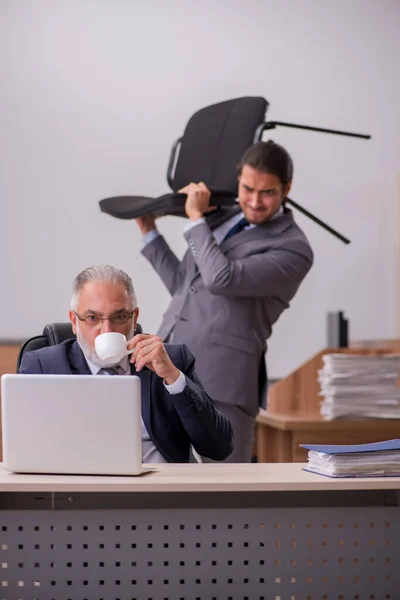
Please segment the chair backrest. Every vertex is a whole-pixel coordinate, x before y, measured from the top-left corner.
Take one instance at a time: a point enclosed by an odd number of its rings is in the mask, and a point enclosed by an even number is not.
[[[61,343],[65,340],[76,337],[73,332],[71,323],[51,323],[44,327],[42,335],[32,337],[24,342],[20,349],[17,359],[17,372],[19,371],[22,359],[25,352],[36,350],[49,346]]]
[[[53,323],[49,324],[44,327],[42,335],[36,336],[33,337],[24,342],[20,349],[17,359],[17,373],[19,371],[23,355],[27,352],[62,343],[66,340],[76,337],[72,330],[72,325],[69,323]],[[142,326],[137,322],[135,333],[142,333]]]
[[[43,331],[43,335],[47,337],[48,341],[48,345],[54,345],[59,344],[63,342],[68,339],[74,338],[76,337],[73,332],[71,322],[65,323],[52,323],[45,326]]]
[[[256,130],[264,121],[268,103],[263,97],[243,97],[219,103],[206,107],[196,112],[190,119],[186,127],[181,144],[172,183],[172,187],[175,192],[190,182],[204,181],[209,188],[237,191],[237,179],[236,166],[247,148],[253,144]]]

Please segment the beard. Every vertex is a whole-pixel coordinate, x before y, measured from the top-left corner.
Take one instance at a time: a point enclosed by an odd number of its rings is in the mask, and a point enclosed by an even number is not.
[[[117,362],[112,362],[99,358],[95,350],[95,348],[89,345],[80,329],[79,323],[77,321],[76,326],[76,335],[77,341],[81,349],[85,356],[89,361],[95,365],[100,368],[105,368],[115,366],[119,363]],[[127,336],[126,335],[128,342],[134,335],[135,324],[132,320],[132,325],[130,330]]]

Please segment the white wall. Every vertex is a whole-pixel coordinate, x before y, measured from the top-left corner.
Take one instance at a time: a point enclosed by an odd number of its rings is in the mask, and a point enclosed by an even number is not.
[[[275,328],[268,359],[270,376],[282,376],[325,345],[325,312],[343,309],[350,319],[352,339],[397,336],[398,290],[396,258],[396,177],[399,170],[399,123],[400,89],[398,72],[400,5],[398,1],[296,0],[229,0],[168,0],[57,0],[2,0],[0,7],[0,115],[1,289],[0,338],[23,338],[38,333],[46,322],[66,319],[72,277],[88,264],[107,262],[123,268],[133,276],[141,304],[141,321],[147,330],[156,330],[168,301],[167,292],[139,253],[140,237],[134,221],[119,221],[99,212],[97,201],[103,197],[129,193],[158,194],[167,191],[165,171],[172,141],[181,134],[190,114],[207,104],[243,95],[264,95],[270,102],[269,118],[368,133],[374,137],[368,142],[285,129],[271,131],[271,137],[286,146],[295,158],[295,181],[292,197],[353,240],[347,247],[301,216],[297,217],[315,249],[315,265],[294,301]],[[183,220],[165,217],[159,225],[180,255],[185,247],[181,234]]]

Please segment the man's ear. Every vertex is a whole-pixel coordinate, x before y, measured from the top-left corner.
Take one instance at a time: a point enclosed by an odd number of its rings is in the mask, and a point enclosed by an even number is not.
[[[134,332],[136,332],[136,330],[137,322],[139,313],[139,309],[137,306],[134,310],[134,316],[133,314],[134,324]]]
[[[76,324],[77,318],[75,314],[71,309],[69,312],[69,319],[72,325],[72,329],[74,334],[76,335]]]
[[[290,192],[292,186],[292,182],[290,181],[289,183],[284,186],[284,198],[286,198]]]

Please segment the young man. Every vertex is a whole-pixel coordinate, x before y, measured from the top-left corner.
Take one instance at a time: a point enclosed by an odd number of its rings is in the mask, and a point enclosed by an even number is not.
[[[75,278],[69,315],[76,337],[61,344],[26,353],[23,358],[19,373],[56,374],[81,374],[108,375],[104,368],[114,367],[115,375],[136,375],[141,378],[142,398],[142,434],[143,462],[189,462],[191,446],[200,454],[214,460],[223,460],[231,453],[233,445],[232,429],[228,420],[218,410],[202,386],[194,371],[194,358],[184,345],[164,345],[161,339],[154,335],[134,334],[139,311],[131,279],[125,272],[110,266],[95,266],[84,270]],[[98,335],[110,331],[120,332],[129,339],[128,349],[134,349],[132,356],[127,356],[117,365],[106,364],[96,355],[95,340]]]
[[[187,193],[185,208],[189,221],[184,233],[189,249],[180,262],[157,230],[153,216],[136,219],[144,236],[142,253],[151,263],[173,297],[158,332],[162,339],[186,344],[196,358],[196,367],[207,392],[211,394],[220,410],[230,419],[234,432],[235,448],[227,460],[231,462],[248,462],[251,456],[255,418],[264,393],[266,339],[271,335],[273,325],[289,304],[312,265],[313,255],[306,237],[294,221],[291,211],[283,207],[283,203],[291,188],[293,169],[291,158],[284,148],[271,141],[257,143],[246,151],[238,168],[239,193],[237,207],[210,211],[210,193],[204,183],[191,183],[180,191]]]

